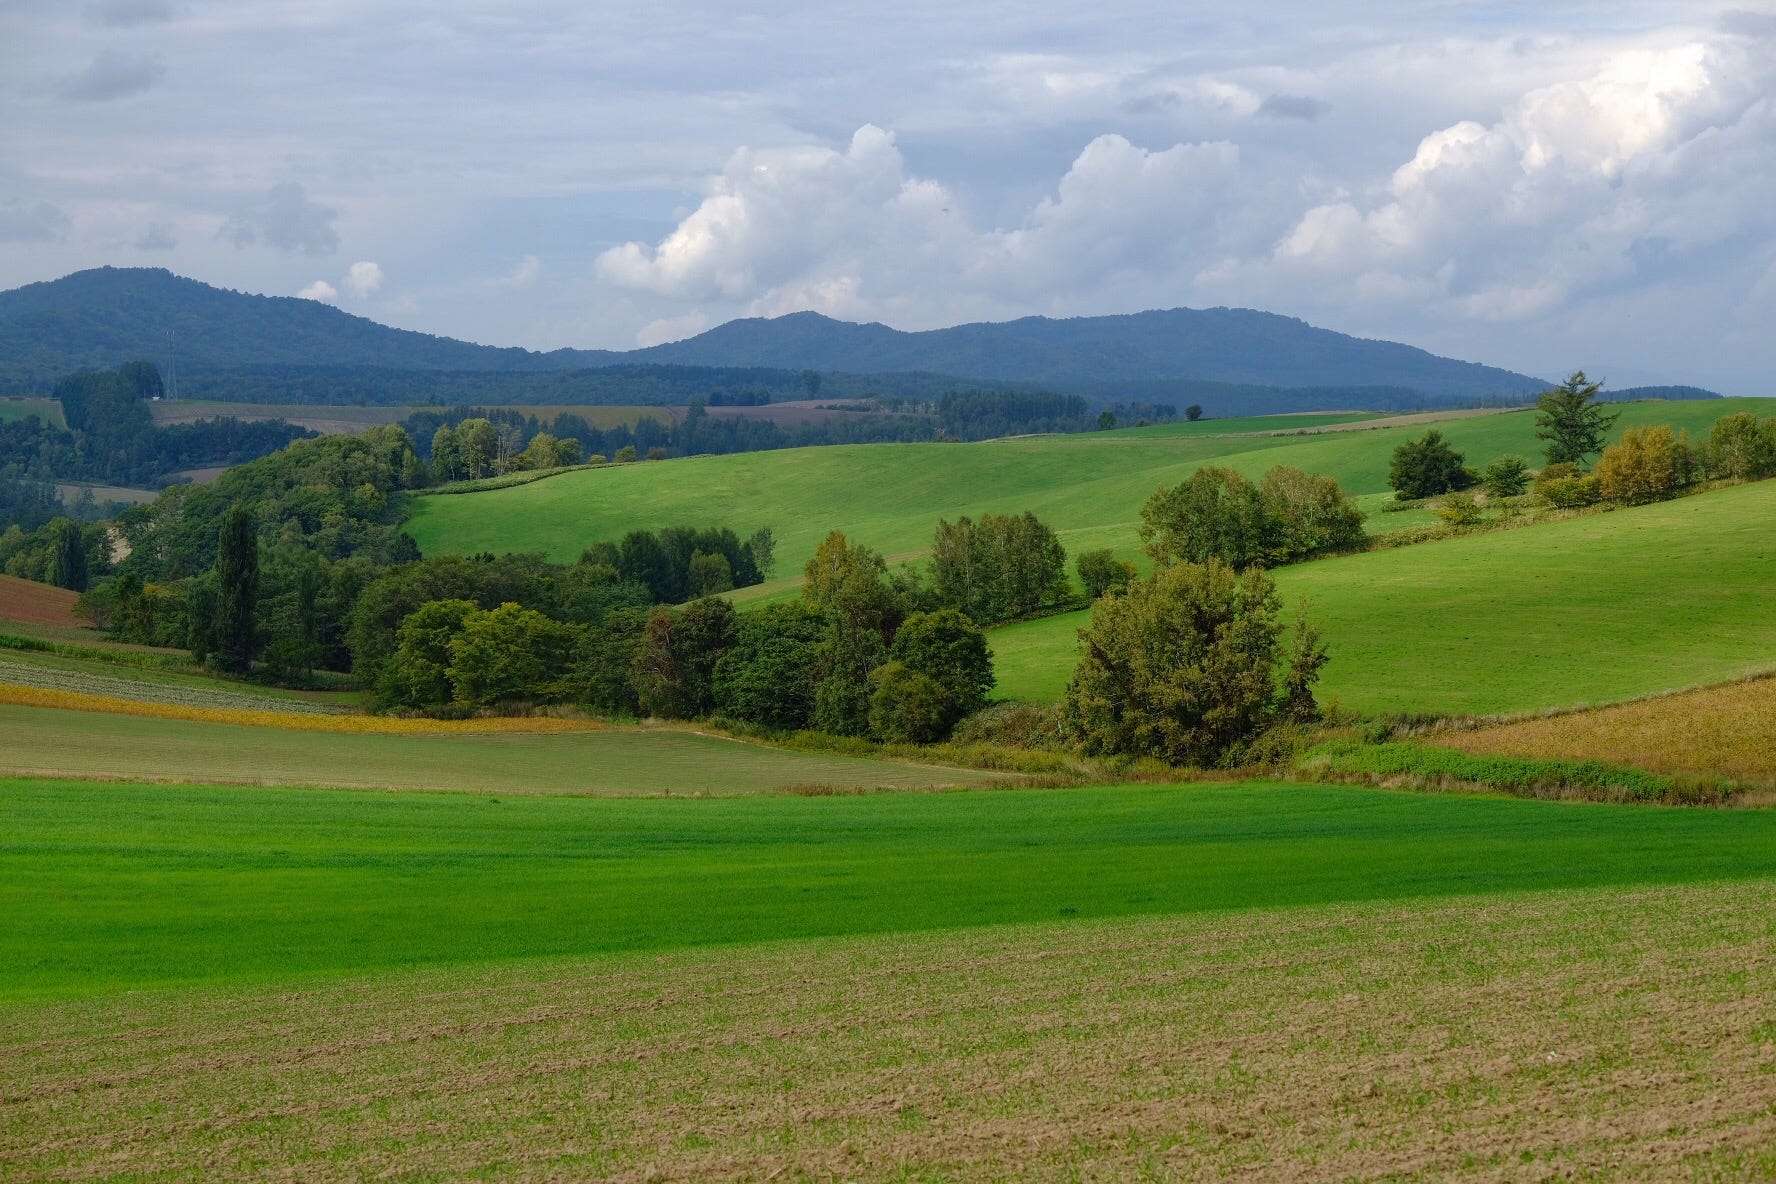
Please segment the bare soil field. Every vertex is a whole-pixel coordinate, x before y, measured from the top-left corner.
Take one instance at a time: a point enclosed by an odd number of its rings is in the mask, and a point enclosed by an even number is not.
[[[1434,742],[1473,753],[1493,753],[1549,759],[1591,758],[1636,766],[1660,773],[1717,775],[1776,788],[1776,675],[1655,697],[1598,709],[1547,716],[1466,731],[1439,732]]]
[[[388,976],[223,992],[167,991],[0,1008],[0,1176],[22,1179],[944,1180],[1756,1180],[1776,1174],[1776,922],[1769,880],[1724,885],[1571,892],[986,929],[909,937],[834,940]]]
[[[36,625],[81,628],[87,623],[73,611],[79,594],[68,590],[7,575],[0,575],[0,623],[15,621]]]

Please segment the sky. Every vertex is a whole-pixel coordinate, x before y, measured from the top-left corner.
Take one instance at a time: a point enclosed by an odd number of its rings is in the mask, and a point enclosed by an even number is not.
[[[915,329],[1028,315],[1097,315],[1166,307],[1249,306],[1552,378],[1581,367],[1614,385],[1689,381],[1733,393],[1776,394],[1776,0],[1247,3],[907,0],[884,4],[672,0],[622,5],[566,0],[0,0],[0,289],[101,265],[156,266],[236,290],[319,299],[389,324],[505,346],[627,348],[680,338],[732,318],[803,310]]]

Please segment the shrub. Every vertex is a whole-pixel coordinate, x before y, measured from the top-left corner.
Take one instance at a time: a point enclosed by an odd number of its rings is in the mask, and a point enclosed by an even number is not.
[[[892,661],[870,673],[870,683],[873,689],[869,701],[869,723],[871,731],[888,742],[934,743],[945,738],[956,719],[955,701],[949,692],[934,679],[897,661]]]
[[[1601,497],[1629,504],[1640,504],[1667,497],[1691,480],[1692,462],[1687,438],[1674,432],[1668,424],[1628,429],[1618,441],[1603,450],[1594,473]]]
[[[1260,494],[1269,522],[1269,558],[1274,562],[1288,562],[1324,552],[1356,549],[1364,543],[1363,513],[1330,476],[1310,474],[1288,466],[1276,466],[1266,474]]]
[[[712,690],[716,709],[724,716],[783,731],[806,729],[812,723],[816,701],[813,677],[826,627],[823,619],[802,604],[775,605],[740,617],[733,645],[717,661],[713,671]]]
[[[954,524],[940,520],[933,547],[932,590],[938,602],[959,610],[981,623],[992,623],[1030,614],[1043,607],[1066,600],[1071,592],[1065,576],[1065,552],[1052,529],[1028,512],[1016,516],[986,515],[977,523],[964,516]]]
[[[901,624],[889,652],[890,659],[937,682],[949,697],[952,706],[943,728],[945,735],[956,721],[982,708],[994,681],[991,658],[983,632],[970,618],[952,609],[941,609],[934,612],[912,614]]]
[[[1529,484],[1529,470],[1523,458],[1515,455],[1505,455],[1492,462],[1481,474],[1482,487],[1489,498],[1501,500],[1523,494]]]
[[[614,457],[615,463],[622,464],[635,462],[638,458],[637,449],[632,445],[625,445],[617,450]]]
[[[1216,466],[1204,466],[1176,487],[1162,488],[1151,495],[1141,510],[1142,525],[1140,531],[1149,555],[1161,566],[1177,563],[1200,564],[1214,559],[1239,569],[1265,558],[1269,535],[1268,518],[1260,491],[1236,471]]]
[[[1432,430],[1419,440],[1404,442],[1395,449],[1391,460],[1389,480],[1398,497],[1403,500],[1428,498],[1471,487],[1479,478],[1465,466],[1464,458],[1447,443],[1438,431]]]
[[[1076,559],[1076,570],[1088,599],[1095,600],[1111,591],[1123,592],[1137,575],[1133,564],[1116,560],[1109,549],[1099,549],[1082,553]]]
[[[1582,473],[1572,462],[1560,462],[1546,465],[1538,475],[1533,486],[1534,497],[1552,507],[1561,509],[1576,508],[1594,504],[1601,499],[1600,487],[1596,477]]]
[[[1465,492],[1452,492],[1443,496],[1437,503],[1435,512],[1444,523],[1455,528],[1462,528],[1478,524],[1482,518],[1482,511],[1480,505],[1472,494]]]
[[[1179,564],[1131,586],[1127,595],[1097,601],[1089,627],[1081,632],[1085,652],[1066,693],[1067,730],[1087,753],[1154,757],[1176,764],[1210,765],[1235,760],[1241,748],[1279,721],[1311,712],[1311,689],[1325,654],[1311,628],[1298,627],[1291,654],[1281,653],[1280,602],[1271,577],[1257,568],[1238,575],[1225,563]],[[1288,667],[1279,687],[1278,666]]]
[[[991,705],[961,720],[953,730],[951,740],[958,744],[984,744],[1023,749],[1053,749],[1063,747],[1063,705],[1011,702]]]
[[[663,718],[694,719],[708,714],[714,709],[713,672],[719,660],[734,641],[736,627],[733,606],[717,597],[695,601],[681,610],[656,609],[649,617],[635,651],[632,676],[639,707],[647,714]]]
[[[566,666],[575,641],[575,630],[515,603],[506,603],[491,611],[477,611],[464,616],[460,630],[449,642],[450,665],[448,670],[455,702],[469,706],[485,706],[517,700],[548,700],[559,694],[555,681]]]
[[[1741,412],[1723,417],[1714,424],[1703,450],[1707,471],[1715,477],[1739,479],[1761,479],[1776,474],[1776,418],[1767,418],[1760,422],[1750,413]]]

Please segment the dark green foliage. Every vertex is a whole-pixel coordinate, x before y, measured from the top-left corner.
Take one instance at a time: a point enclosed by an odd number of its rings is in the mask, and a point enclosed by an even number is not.
[[[814,672],[818,669],[827,625],[822,618],[803,604],[775,605],[739,618],[733,644],[716,663],[713,676],[713,691],[716,710],[724,716],[783,731],[809,728],[813,724],[815,692]]]
[[[52,538],[52,559],[48,582],[65,589],[81,592],[86,591],[88,576],[86,549],[79,526],[69,519],[59,519],[51,524]]]
[[[394,651],[382,665],[376,688],[378,700],[384,706],[426,707],[447,704],[453,696],[450,674],[452,641],[461,633],[465,621],[479,609],[472,601],[458,599],[430,601],[406,616],[396,635]]]
[[[711,598],[696,601],[680,610],[660,608],[653,611],[642,634],[634,658],[632,676],[641,712],[666,719],[696,719],[714,710],[714,670],[719,660],[736,639],[736,614],[727,601]]]
[[[1278,722],[1310,711],[1311,689],[1325,654],[1312,636],[1300,637],[1279,688],[1279,668],[1286,660],[1280,649],[1279,601],[1272,578],[1256,567],[1238,575],[1225,563],[1214,559],[1205,565],[1179,563],[1131,587],[1127,595],[1097,601],[1089,627],[1081,633],[1084,653],[1066,694],[1068,732],[1088,754],[1150,756],[1175,764],[1212,766],[1237,760],[1245,747]]]
[[[626,534],[617,549],[615,566],[624,579],[647,587],[657,603],[677,603],[737,587],[748,587],[762,582],[762,574],[749,542],[744,544],[730,528],[669,527],[657,533],[640,529]],[[705,557],[699,569],[694,571],[699,554]],[[770,546],[770,538],[760,540]]]
[[[744,548],[749,554],[760,580],[767,578],[774,563],[776,542],[774,532],[770,526],[762,526],[751,534],[744,543]]]
[[[872,690],[869,675],[886,660],[888,650],[876,628],[860,627],[843,617],[830,620],[818,653],[813,726],[818,730],[841,736],[868,736],[870,728],[869,715]]]
[[[1596,455],[1602,451],[1607,435],[1621,413],[1608,410],[1600,400],[1601,383],[1590,382],[1583,371],[1576,371],[1559,386],[1542,394],[1537,401],[1537,436],[1547,442],[1546,455],[1548,463],[1570,463],[1583,465],[1588,457]]]
[[[1464,458],[1447,443],[1439,431],[1432,430],[1419,440],[1402,443],[1394,451],[1390,465],[1389,482],[1399,498],[1405,500],[1428,498],[1471,487],[1478,479],[1476,474],[1466,468]]]
[[[516,603],[506,603],[490,611],[472,611],[462,619],[460,629],[449,641],[450,664],[448,671],[454,702],[467,706],[482,707],[521,701],[546,702],[559,696],[556,684],[574,648],[575,630]]]
[[[1076,559],[1076,570],[1088,599],[1095,600],[1108,592],[1125,590],[1136,576],[1136,570],[1132,564],[1114,559],[1112,551],[1106,548],[1081,553]]]
[[[1100,413],[1096,422],[1097,429],[1101,431],[1113,430],[1117,423],[1115,413],[1107,409]]]
[[[932,592],[937,602],[959,610],[979,622],[994,623],[1030,614],[1068,599],[1071,593],[1065,577],[1065,552],[1052,529],[1028,512],[1018,516],[986,515],[977,523],[964,516],[955,523],[939,521],[933,549]]]
[[[220,669],[235,674],[246,674],[257,651],[258,633],[255,617],[258,589],[259,565],[257,530],[252,514],[244,505],[236,504],[224,513],[219,526],[215,578],[217,601],[213,632],[215,655]]]
[[[563,684],[564,698],[608,715],[633,716],[641,712],[632,676],[636,654],[650,617],[648,609],[622,608],[613,611],[597,624],[582,631]]]
[[[1191,404],[1185,408],[1185,418],[1191,422],[1195,422],[1201,419],[1203,415],[1203,408],[1197,404]]]
[[[983,632],[969,617],[951,608],[928,613],[915,613],[907,617],[896,634],[889,652],[890,661],[902,663],[907,669],[929,677],[941,687],[949,702],[949,712],[940,731],[945,735],[956,721],[984,707],[994,681],[991,658]]]
[[[899,661],[890,661],[870,674],[869,726],[873,733],[891,743],[935,743],[948,735],[956,720],[953,696],[937,681]]]
[[[1500,500],[1521,495],[1527,489],[1529,481],[1529,469],[1523,458],[1515,455],[1505,455],[1490,463],[1481,474],[1482,485],[1488,497]]]

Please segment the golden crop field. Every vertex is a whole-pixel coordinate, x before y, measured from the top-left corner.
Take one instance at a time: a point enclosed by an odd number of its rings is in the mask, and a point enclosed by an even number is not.
[[[1600,890],[1019,927],[445,970],[221,992],[161,991],[0,1010],[0,1175],[65,1180],[121,1179],[876,1180],[1756,1180],[1776,1172],[1776,927],[1769,880],[1721,885]]]
[[[1669,774],[1696,773],[1776,786],[1776,676],[1667,695],[1598,709],[1525,720],[1473,730],[1437,733],[1436,743],[1470,752],[1546,758],[1600,759]]]

